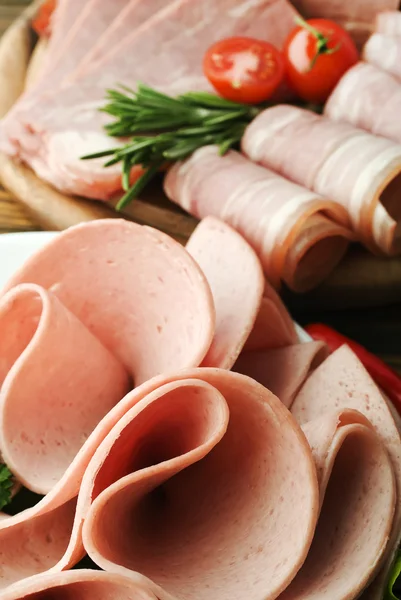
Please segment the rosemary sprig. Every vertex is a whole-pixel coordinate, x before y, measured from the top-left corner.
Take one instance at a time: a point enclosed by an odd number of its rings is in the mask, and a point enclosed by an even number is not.
[[[259,113],[264,107],[235,103],[205,92],[192,92],[176,97],[170,97],[140,83],[136,92],[121,85],[119,90],[107,90],[107,103],[101,110],[116,119],[104,127],[110,136],[122,138],[130,138],[125,145],[83,156],[84,160],[107,157],[106,167],[119,163],[122,165],[122,186],[126,194],[120,199],[116,210],[121,210],[139,194],[164,164],[185,159],[199,148],[211,144],[217,145],[222,156],[230,149],[238,146],[246,127]],[[133,166],[142,166],[144,174],[131,186],[130,176]]]

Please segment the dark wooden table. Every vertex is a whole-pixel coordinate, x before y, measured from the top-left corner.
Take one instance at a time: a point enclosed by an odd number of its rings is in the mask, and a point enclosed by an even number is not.
[[[302,324],[318,320],[332,325],[342,332],[354,338],[382,357],[401,372],[401,305],[396,305],[389,307],[380,307],[373,309],[361,309],[349,311],[323,311],[310,313],[297,310],[293,311],[294,317]],[[6,192],[0,190],[0,233],[8,232],[40,230],[38,224],[34,222],[22,207]],[[0,35],[24,8],[30,0],[0,0]]]

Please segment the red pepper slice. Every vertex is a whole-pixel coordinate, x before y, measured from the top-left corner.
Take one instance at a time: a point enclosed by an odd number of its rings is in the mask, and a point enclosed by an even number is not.
[[[31,24],[33,28],[40,37],[42,36],[49,37],[51,33],[51,18],[54,11],[56,7],[56,0],[46,0],[40,7],[38,11]]]
[[[367,350],[360,344],[350,339],[324,324],[311,324],[304,328],[314,340],[325,342],[332,353],[344,344],[348,345],[357,356],[378,386],[383,390],[388,397],[393,403],[398,412],[401,414],[401,377],[382,360]]]

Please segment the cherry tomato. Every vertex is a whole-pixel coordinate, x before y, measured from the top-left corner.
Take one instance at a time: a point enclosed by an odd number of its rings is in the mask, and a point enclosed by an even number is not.
[[[359,61],[358,50],[349,34],[341,27],[332,21],[323,19],[312,19],[307,21],[299,20],[300,24],[290,35],[285,44],[284,53],[288,83],[300,98],[309,102],[324,103],[346,71]]]
[[[203,63],[204,73],[219,94],[225,98],[232,101],[250,104],[258,104],[270,98],[283,80],[285,71],[284,59],[280,51],[271,44],[267,42],[245,37],[235,37],[222,40],[211,46],[205,55]]]
[[[32,27],[40,37],[43,36],[50,37],[51,29],[51,17],[56,7],[56,0],[46,0],[40,7],[36,15],[32,21]]]

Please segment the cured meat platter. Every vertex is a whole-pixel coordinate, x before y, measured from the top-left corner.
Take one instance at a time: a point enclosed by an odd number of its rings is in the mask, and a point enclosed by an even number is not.
[[[0,99],[0,177],[5,187],[50,231],[0,235],[0,600],[401,600],[401,377],[365,347],[322,323],[309,321],[302,329],[290,314],[291,301],[347,307],[357,304],[355,281],[370,303],[393,301],[392,288],[399,283],[401,143],[367,129],[389,125],[367,109],[365,130],[346,121],[360,118],[357,101],[350,116],[344,115],[344,99],[361,71],[371,97],[375,79],[397,91],[393,80],[361,62],[359,49],[368,38],[370,60],[381,63],[381,32],[390,26],[401,34],[398,0],[355,0],[352,14],[337,0],[322,20],[312,18],[316,0],[98,0],[48,0],[32,7],[9,29],[0,46],[0,71],[14,79]],[[306,53],[304,67],[298,67],[300,42]],[[33,29],[41,38],[30,44]],[[394,270],[391,282],[382,269]],[[399,68],[386,59],[389,70]]]
[[[116,212],[113,207],[114,201],[105,204],[60,192],[39,177],[28,167],[3,154],[0,163],[0,178],[4,186],[25,206],[36,221],[46,229],[63,229],[80,222],[94,219],[121,216],[139,223],[151,225],[171,235],[184,244],[199,221],[168,200],[163,190],[161,176],[122,212]],[[341,309],[351,307],[383,305],[401,300],[401,261],[397,258],[386,259],[375,256],[358,246],[352,246],[345,257],[324,282],[315,289],[302,295],[295,294],[284,286],[283,293],[288,303],[302,309],[320,307]],[[40,3],[38,2],[28,8],[3,37],[0,46],[0,77],[3,82],[0,95],[0,110],[3,115],[11,108],[24,88],[28,79],[33,78],[40,63],[46,41],[35,39],[30,24],[31,19]]]

